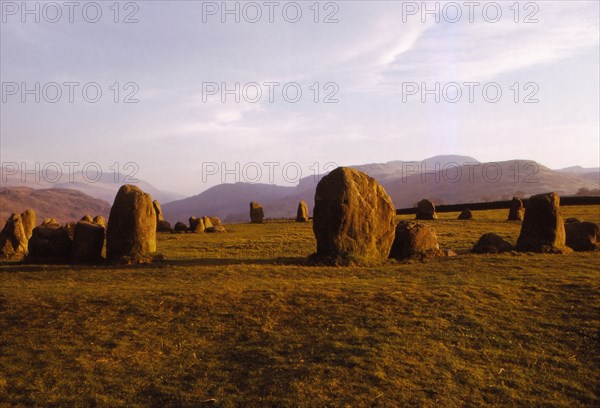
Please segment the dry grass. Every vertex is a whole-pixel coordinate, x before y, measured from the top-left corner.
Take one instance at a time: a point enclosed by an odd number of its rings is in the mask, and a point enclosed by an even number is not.
[[[279,222],[262,225],[231,225],[227,234],[159,235],[159,248],[170,259],[161,265],[107,268],[95,267],[0,265],[0,406],[378,406],[598,406],[600,402],[600,253],[538,254],[471,255],[409,263],[392,262],[377,268],[318,268],[302,265],[315,246],[310,224]],[[520,224],[504,221],[505,211],[475,212],[476,221],[457,221],[457,213],[441,214],[441,220],[433,221],[442,245],[463,252],[469,249],[481,234],[494,231],[515,243]],[[564,213],[600,223],[600,207],[566,207]]]

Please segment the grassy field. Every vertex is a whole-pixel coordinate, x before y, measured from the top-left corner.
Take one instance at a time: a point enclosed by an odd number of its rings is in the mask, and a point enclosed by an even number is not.
[[[600,253],[475,255],[466,253],[483,232],[496,232],[515,244],[521,224],[505,221],[506,210],[475,212],[476,221],[457,221],[457,213],[441,214],[441,220],[432,221],[442,246],[458,251],[460,256],[402,263],[394,261],[377,268],[309,267],[303,261],[316,247],[310,223],[277,222],[261,225],[229,225],[227,234],[159,235],[158,248],[169,260],[157,265],[101,267],[0,264],[0,406],[153,406],[157,407],[234,406],[420,406],[443,407],[466,406],[598,406],[600,402]],[[563,214],[600,223],[600,207],[564,207]]]

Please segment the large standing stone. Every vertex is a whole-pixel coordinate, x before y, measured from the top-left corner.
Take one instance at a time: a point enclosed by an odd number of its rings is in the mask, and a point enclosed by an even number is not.
[[[306,222],[309,220],[309,216],[307,203],[303,200],[298,204],[296,222]]]
[[[107,260],[112,261],[147,261],[156,251],[156,214],[151,196],[135,186],[129,185],[124,185],[119,189],[110,212],[107,231]]]
[[[317,241],[317,252],[314,257],[316,262],[337,265],[381,263],[387,259],[394,239],[395,219],[395,209],[389,196],[376,180],[361,172],[349,168],[339,167],[323,178],[316,187],[313,230]]]
[[[510,204],[508,216],[508,220],[513,221],[522,221],[523,219],[524,213],[524,209],[523,202],[517,197],[513,197]]]
[[[430,226],[412,221],[402,221],[396,226],[395,233],[395,237],[390,252],[389,257],[399,260],[404,260],[416,256],[441,255],[441,253],[435,230]]]
[[[424,199],[418,202],[417,207],[416,219],[421,220],[433,220],[438,218],[435,212],[435,207],[433,203],[426,199]]]
[[[5,225],[0,233],[0,259],[20,259],[27,254],[28,246],[28,238],[26,234],[21,216],[18,214],[12,214],[7,220]]]
[[[251,223],[263,223],[264,219],[264,212],[263,208],[260,204],[255,202],[251,202],[250,205],[250,215]]]
[[[591,222],[573,222],[569,223],[565,223],[566,241],[566,245],[576,251],[591,251],[600,249],[600,229],[599,225]]]
[[[205,228],[204,222],[202,218],[198,218],[194,216],[193,216],[189,218],[189,231],[193,233],[200,233],[204,232]]]
[[[70,259],[72,242],[66,228],[54,223],[47,223],[34,228],[28,247],[29,253],[27,259],[28,261],[40,263],[57,263],[68,262]]]
[[[21,218],[23,225],[24,230],[28,240],[32,237],[32,232],[36,225],[36,217],[35,213],[33,209],[29,209],[21,213]]]
[[[507,241],[498,235],[494,233],[487,233],[482,235],[478,241],[472,249],[472,252],[477,253],[497,253],[508,252],[513,250],[513,246]]]
[[[91,263],[98,262],[102,259],[101,255],[104,243],[105,231],[104,227],[95,223],[91,223],[86,221],[79,221],[76,225],[73,239],[71,257],[74,262],[83,263]]]
[[[156,217],[157,223],[164,220],[162,209],[160,203],[156,200],[154,200],[153,203],[154,208],[156,213]]]
[[[517,242],[517,251],[552,253],[561,253],[566,251],[565,246],[566,237],[564,223],[560,211],[560,200],[558,194],[554,193],[534,195],[528,200],[521,230]]]

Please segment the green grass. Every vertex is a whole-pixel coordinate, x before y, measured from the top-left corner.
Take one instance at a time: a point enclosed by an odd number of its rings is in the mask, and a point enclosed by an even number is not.
[[[506,211],[473,212],[477,221],[456,221],[457,213],[442,214],[433,224],[443,247],[457,250],[461,256],[406,263],[393,262],[374,268],[309,267],[302,262],[316,248],[310,224],[275,222],[263,225],[229,225],[227,234],[159,234],[158,248],[169,258],[163,264],[110,267],[1,264],[0,269],[0,405],[9,406],[402,406],[592,406],[600,404],[600,253],[476,255],[465,253],[484,232],[496,232],[515,243],[521,224],[504,221]],[[563,214],[600,223],[600,207],[564,207]]]

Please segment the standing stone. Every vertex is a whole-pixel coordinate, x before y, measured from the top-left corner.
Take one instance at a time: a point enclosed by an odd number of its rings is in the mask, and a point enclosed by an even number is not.
[[[312,257],[316,262],[335,265],[362,264],[366,265],[384,262],[388,258],[394,237],[396,211],[390,198],[377,181],[363,173],[350,168],[338,167],[320,181],[316,188],[313,218],[313,229],[317,243],[317,253]]]
[[[156,214],[151,196],[135,186],[129,185],[123,185],[118,191],[111,209],[107,229],[107,260],[112,261],[147,261],[156,251]]]
[[[441,255],[441,252],[435,231],[431,226],[411,221],[402,221],[396,226],[395,233],[395,237],[390,252],[389,257],[399,260],[404,260],[416,256]]]
[[[164,218],[162,210],[160,203],[156,200],[153,201],[153,206],[155,210],[157,223],[164,220]]]
[[[219,217],[208,217],[210,220],[213,226],[217,226],[221,225],[221,221]]]
[[[472,249],[472,252],[477,253],[496,253],[509,252],[513,250],[513,246],[507,241],[498,235],[494,233],[487,233],[482,235],[478,241]]]
[[[171,224],[167,221],[163,220],[157,222],[157,232],[172,232]]]
[[[190,232],[195,233],[200,233],[204,232],[205,228],[205,226],[202,218],[197,218],[193,216],[189,218],[189,228]]]
[[[525,252],[564,253],[566,237],[564,223],[560,211],[560,200],[558,194],[554,193],[534,195],[528,200],[521,230],[517,242],[517,250]]]
[[[460,220],[470,220],[474,218],[470,209],[463,209],[459,215],[458,218]]]
[[[98,215],[93,218],[93,223],[103,227],[104,228],[106,228],[106,221],[104,217],[100,215]]]
[[[177,222],[174,227],[173,230],[175,233],[184,233],[188,232],[188,227],[182,222]]]
[[[80,263],[93,263],[98,262],[102,259],[101,255],[104,243],[105,230],[103,226],[85,221],[79,221],[76,225],[73,239],[71,255],[73,261]]]
[[[566,241],[566,245],[576,251],[591,251],[600,249],[600,225],[590,222],[572,222],[570,223],[565,223]]]
[[[47,223],[34,228],[31,239],[29,240],[27,261],[41,263],[65,263],[69,261],[71,253],[71,248],[72,242],[66,228],[54,223]]]
[[[212,220],[207,216],[203,216],[201,219],[202,222],[205,229],[213,226]]]
[[[513,197],[510,204],[508,216],[508,220],[513,221],[522,221],[523,219],[524,213],[524,209],[523,202],[517,197]]]
[[[264,213],[263,208],[260,204],[255,202],[251,202],[250,205],[250,215],[251,223],[263,223],[264,221]]]
[[[424,199],[418,202],[417,207],[416,219],[421,220],[434,220],[438,218],[435,212],[435,207],[433,203],[426,199]]]
[[[80,220],[81,221],[89,223],[93,223],[93,218],[89,215],[87,214],[83,216]]]
[[[307,204],[303,199],[298,205],[297,211],[296,222],[308,222],[309,219],[308,208]]]
[[[23,225],[24,230],[28,240],[32,237],[32,232],[36,225],[36,217],[35,213],[33,209],[29,209],[21,213],[21,218]]]
[[[26,234],[21,216],[18,214],[12,214],[8,219],[4,227],[0,233],[0,259],[20,259],[27,254],[28,246],[28,239]]]

